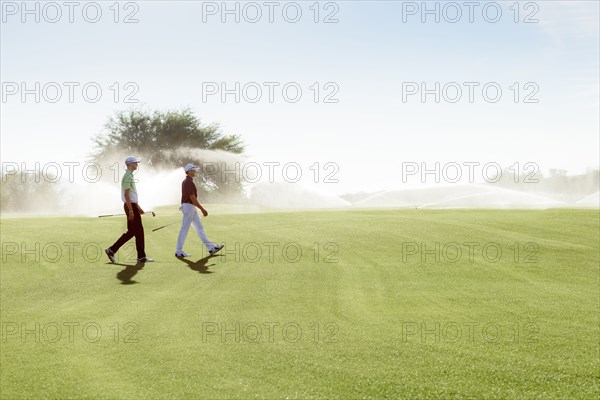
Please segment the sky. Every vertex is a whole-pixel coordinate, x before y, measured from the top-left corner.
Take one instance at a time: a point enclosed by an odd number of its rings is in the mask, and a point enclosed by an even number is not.
[[[2,84],[0,157],[4,163],[24,164],[83,161],[93,150],[92,138],[103,131],[103,126],[114,112],[136,108],[150,111],[191,108],[204,123],[219,123],[224,133],[241,135],[246,146],[245,157],[261,165],[268,162],[297,163],[304,177],[315,189],[329,194],[396,189],[416,182],[422,171],[405,179],[407,165],[429,168],[474,162],[504,166],[533,164],[542,171],[557,167],[576,174],[599,166],[599,1],[402,2],[398,1],[268,2],[198,2],[192,1],[76,2],[72,9],[63,2],[1,2],[0,72]]]

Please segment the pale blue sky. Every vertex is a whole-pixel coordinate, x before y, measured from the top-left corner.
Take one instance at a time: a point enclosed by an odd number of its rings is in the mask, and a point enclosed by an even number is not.
[[[487,23],[477,7],[474,23],[468,23],[465,7],[460,23],[421,21],[419,14],[402,23],[403,2],[338,2],[337,24],[314,23],[310,2],[300,2],[304,14],[297,24],[286,23],[277,11],[274,24],[267,23],[265,14],[259,23],[221,23],[218,14],[202,22],[202,2],[138,2],[137,24],[113,23],[110,2],[101,2],[104,14],[98,24],[86,23],[77,12],[72,25],[64,19],[55,24],[20,21],[19,16],[3,15],[8,20],[1,25],[1,82],[98,82],[104,91],[101,101],[92,105],[77,95],[75,103],[21,102],[17,95],[2,103],[2,161],[80,161],[91,149],[91,137],[100,132],[109,115],[132,105],[112,102],[109,86],[114,82],[136,82],[140,92],[135,96],[146,109],[170,109],[190,106],[204,122],[220,122],[226,133],[241,134],[247,144],[247,155],[259,161],[338,162],[340,184],[326,189],[337,193],[398,187],[399,162],[495,161],[505,165],[532,161],[543,169],[561,167],[577,173],[598,165],[599,149],[599,38],[597,1],[536,1],[538,24],[513,23],[512,1],[501,2],[503,14],[498,24]],[[253,82],[299,82],[304,95],[297,104],[286,103],[278,94],[275,103],[220,102],[217,96],[203,104],[201,94],[202,82]],[[431,85],[435,82],[498,82],[504,91],[501,100],[494,104],[485,102],[478,91],[474,103],[420,102],[417,97],[402,103],[402,82],[426,82]],[[339,87],[338,104],[313,103],[309,87],[315,82],[335,82]],[[515,82],[535,82],[539,87],[537,104],[514,103],[509,87]],[[533,8],[521,11],[521,19]]]

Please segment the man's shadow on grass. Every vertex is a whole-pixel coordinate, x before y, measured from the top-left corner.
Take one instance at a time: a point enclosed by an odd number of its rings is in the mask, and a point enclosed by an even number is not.
[[[139,270],[141,270],[146,264],[142,262],[138,262],[134,265],[128,264],[115,263],[110,265],[118,265],[126,267],[117,273],[116,277],[120,280],[122,284],[126,285],[139,283],[131,279],[135,276]]]
[[[191,270],[196,271],[203,274],[208,274],[213,273],[213,271],[209,271],[207,267],[216,265],[215,263],[207,265],[210,258],[222,256],[221,255],[209,255],[199,260],[195,261],[195,262],[182,257],[177,257],[177,259],[187,264],[187,265]]]

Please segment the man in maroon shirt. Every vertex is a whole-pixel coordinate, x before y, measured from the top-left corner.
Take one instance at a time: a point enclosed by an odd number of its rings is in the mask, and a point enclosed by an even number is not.
[[[182,224],[178,238],[175,257],[189,257],[191,255],[183,251],[183,246],[186,240],[190,225],[193,225],[196,232],[206,247],[210,255],[213,255],[224,247],[223,245],[217,245],[208,239],[205,233],[197,211],[196,207],[200,209],[204,217],[208,216],[208,212],[199,202],[197,198],[197,190],[195,185],[193,179],[198,169],[194,164],[187,164],[184,168],[186,174],[186,178],[182,183],[182,187],[181,210],[183,214]]]

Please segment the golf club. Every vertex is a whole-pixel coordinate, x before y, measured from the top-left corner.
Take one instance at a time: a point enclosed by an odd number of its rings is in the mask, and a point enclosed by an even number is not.
[[[99,218],[106,217],[122,216],[126,215],[123,213],[122,214],[118,214],[102,215],[98,216]],[[154,218],[156,216],[155,212],[151,211],[148,211],[143,214],[147,214],[151,213]]]
[[[174,224],[178,222],[176,221],[177,222],[173,222],[157,228],[153,229],[152,232],[162,229],[166,227]]]

